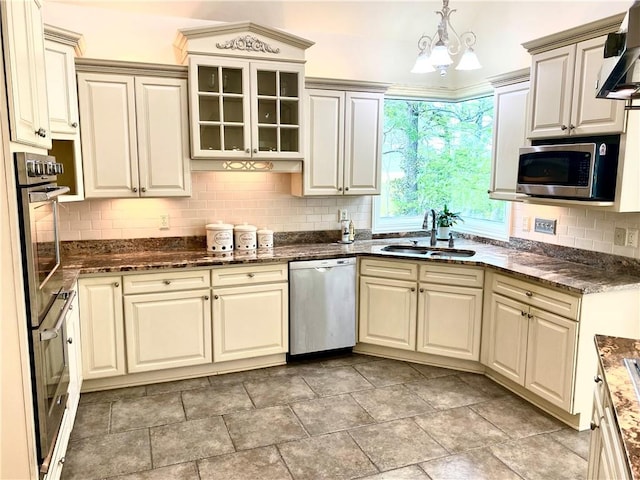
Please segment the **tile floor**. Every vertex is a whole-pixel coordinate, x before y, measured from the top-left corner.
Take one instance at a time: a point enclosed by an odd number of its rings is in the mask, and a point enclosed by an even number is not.
[[[178,480],[241,479],[457,479],[575,479],[586,478],[589,431],[578,433],[526,403],[482,375],[354,354],[259,370],[122,389],[83,394],[62,473],[62,479]]]

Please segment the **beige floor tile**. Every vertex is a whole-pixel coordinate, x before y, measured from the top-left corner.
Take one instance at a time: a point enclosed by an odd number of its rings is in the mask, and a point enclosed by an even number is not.
[[[281,405],[305,399],[313,398],[316,396],[302,378],[297,376],[286,376],[282,377],[270,377],[259,380],[245,382],[244,385],[251,399],[257,408],[277,405]]]
[[[354,368],[364,376],[369,382],[377,387],[382,387],[392,385],[419,381],[424,379],[424,376],[408,364],[400,361],[384,359],[382,360],[355,365]]]
[[[432,480],[519,480],[522,478],[511,470],[503,463],[486,450],[481,449],[467,452],[434,460],[420,464]],[[550,480],[554,477],[550,477],[546,480]]]
[[[425,472],[417,465],[413,465],[389,471],[361,478],[360,480],[429,480],[429,478]]]
[[[268,446],[209,458],[198,461],[198,466],[200,474],[200,480],[217,480],[221,479],[228,480],[291,480],[291,476],[275,446]]]
[[[186,391],[182,392],[182,399],[187,419],[194,419],[225,414],[254,408],[253,404],[242,384],[231,384],[233,385],[210,387],[199,389]]]
[[[378,422],[391,420],[418,415],[433,411],[434,409],[418,396],[414,394],[404,385],[392,385],[392,386],[352,393],[353,398]]]
[[[374,388],[365,378],[352,367],[346,366],[347,367],[324,368],[320,371],[304,375],[303,377],[309,386],[320,396],[328,396]]]
[[[165,394],[129,399],[120,400],[112,404],[111,415],[111,432],[116,432],[154,426],[162,425],[184,421],[185,417],[183,407],[179,393],[168,393]]]
[[[348,393],[343,395],[327,397],[294,403],[291,407],[306,429],[312,435],[317,435],[329,433],[374,423],[375,421]]]
[[[274,444],[307,437],[306,433],[294,414],[288,406],[274,406],[251,411],[241,412],[225,415],[224,419],[234,444],[237,450],[245,450]]]
[[[131,474],[109,478],[109,480],[200,480],[198,473],[197,467],[195,462],[189,462],[159,468]]]
[[[492,398],[480,390],[469,385],[461,380],[456,376],[446,376],[421,381],[415,383],[407,384],[408,388],[436,409],[442,410],[464,406],[486,401]]]

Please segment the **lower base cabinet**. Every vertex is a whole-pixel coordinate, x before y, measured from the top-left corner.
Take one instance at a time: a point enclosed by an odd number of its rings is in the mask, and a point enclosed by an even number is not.
[[[211,329],[211,308],[210,291],[205,289],[191,291],[129,295],[124,296],[125,340],[127,355],[127,372],[132,373],[204,364],[212,362]]]
[[[617,423],[613,416],[613,408],[603,372],[599,367],[599,372],[595,379],[594,402],[591,426],[591,431],[587,478],[589,480],[615,479],[620,480],[626,480],[631,477],[625,462],[625,456],[617,427]]]
[[[288,283],[268,284],[219,288],[213,288],[213,328],[214,362],[236,360],[288,352]]]

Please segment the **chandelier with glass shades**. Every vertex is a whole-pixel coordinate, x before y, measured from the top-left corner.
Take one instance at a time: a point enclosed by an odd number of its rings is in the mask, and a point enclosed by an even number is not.
[[[446,76],[447,68],[454,63],[454,57],[460,54],[463,49],[465,49],[455,68],[457,70],[473,70],[482,68],[472,47],[476,44],[476,36],[471,30],[458,35],[450,21],[451,14],[457,11],[449,9],[449,0],[443,0],[443,9],[435,12],[441,17],[437,29],[437,33],[432,37],[423,34],[418,41],[419,53],[411,73],[426,73],[439,71],[441,76]]]

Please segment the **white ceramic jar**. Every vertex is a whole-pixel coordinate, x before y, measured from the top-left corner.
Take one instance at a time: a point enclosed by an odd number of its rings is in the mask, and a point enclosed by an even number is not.
[[[256,235],[257,227],[245,223],[241,225],[235,225],[234,230],[235,250],[238,251],[255,250],[257,245],[257,240]]]
[[[273,231],[266,228],[267,227],[263,227],[257,231],[258,248],[262,249],[273,248],[274,244],[273,235]]]
[[[206,225],[207,247],[207,251],[216,253],[227,252],[233,252],[234,246],[233,225],[224,223],[221,221]]]

